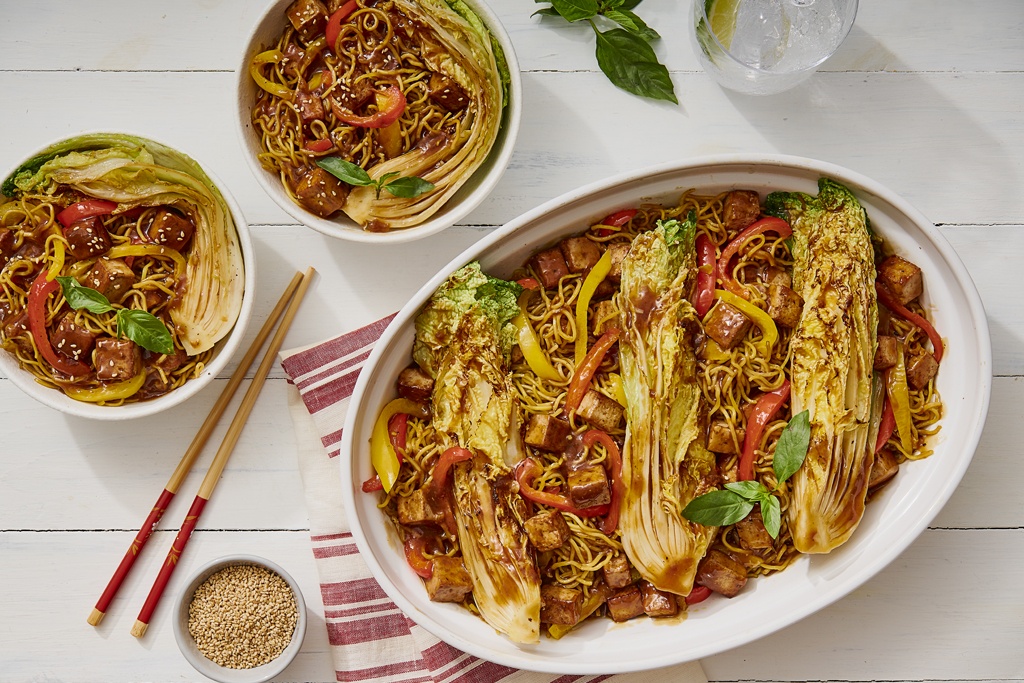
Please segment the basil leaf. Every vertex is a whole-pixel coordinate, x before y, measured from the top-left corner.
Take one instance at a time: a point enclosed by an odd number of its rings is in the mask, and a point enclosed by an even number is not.
[[[570,22],[586,19],[596,16],[598,12],[598,5],[597,0],[551,0],[552,7],[564,18]]]
[[[643,0],[616,0],[616,2],[610,4],[615,7],[620,9],[631,10],[635,8]]]
[[[748,515],[753,508],[754,504],[731,490],[715,490],[700,496],[692,500],[682,511],[682,516],[691,521],[708,526],[724,526],[736,523]]]
[[[338,157],[329,157],[317,160],[318,165],[342,181],[355,186],[369,186],[374,184],[373,180],[369,176],[366,171],[357,165]]]
[[[761,514],[764,525],[770,536],[774,539],[778,538],[781,527],[781,506],[778,498],[774,496],[770,495],[761,501]]]
[[[95,314],[105,313],[114,310],[107,298],[97,290],[82,285],[72,277],[59,277],[54,278],[60,283],[63,294],[69,306],[74,309],[85,309]]]
[[[794,474],[804,462],[808,450],[810,434],[809,413],[807,409],[792,418],[783,430],[777,443],[773,461],[773,468],[777,481],[781,484]]]
[[[388,181],[401,175],[399,172],[390,172],[382,175],[376,182],[378,185],[385,186],[388,182]]]
[[[414,176],[409,176],[396,179],[383,187],[394,196],[404,198],[413,198],[430,191],[436,187],[431,183],[421,178]]]
[[[560,16],[555,8],[550,6],[536,10],[531,16]]]
[[[597,44],[596,53],[599,66],[613,84],[622,89],[633,94],[658,100],[665,100],[678,104],[673,85],[667,69],[659,62],[653,50],[645,40],[621,28],[602,32],[594,26]]]
[[[725,488],[730,491],[753,503],[758,502],[764,496],[769,495],[767,489],[759,481],[750,480],[746,481],[729,482],[725,484]]]
[[[169,331],[164,323],[159,319],[146,311],[131,309],[120,309],[116,316],[118,336],[123,335],[140,346],[154,352],[164,354],[170,354],[174,352],[173,340]]]
[[[604,16],[618,24],[631,33],[647,41],[659,39],[660,35],[654,30],[648,27],[642,19],[631,11],[623,9],[610,9],[603,12]]]

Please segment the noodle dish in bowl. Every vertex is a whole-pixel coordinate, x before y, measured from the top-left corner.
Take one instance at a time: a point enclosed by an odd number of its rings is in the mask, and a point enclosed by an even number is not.
[[[991,367],[985,315],[965,269],[932,226],[891,192],[838,166],[789,157],[723,158],[649,170],[598,184],[539,208],[463,254],[431,282],[394,320],[361,373],[344,431],[342,488],[361,550],[384,589],[414,620],[457,648],[508,666],[562,673],[609,673],[659,667],[719,652],[772,632],[834,601],[873,576],[911,542],[949,497],[970,461],[987,411]]]
[[[483,200],[507,166],[519,123],[519,76],[512,47],[498,20],[483,3],[470,0],[294,0],[271,4],[249,42],[239,74],[239,123],[247,158],[262,186],[293,217],[325,234],[367,242],[402,241],[431,234],[459,220]]]
[[[93,133],[66,139],[42,149],[4,177],[0,199],[0,366],[18,386],[42,402],[72,414],[102,419],[121,419],[151,414],[183,401],[206,384],[226,364],[240,340],[251,311],[251,293],[255,275],[251,244],[239,209],[192,158],[153,140],[119,133]]]

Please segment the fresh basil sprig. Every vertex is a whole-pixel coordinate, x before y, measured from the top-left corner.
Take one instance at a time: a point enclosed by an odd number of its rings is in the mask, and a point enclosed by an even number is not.
[[[559,16],[570,22],[585,20],[590,24],[596,35],[596,55],[599,67],[614,85],[635,95],[678,103],[668,71],[658,60],[654,51],[648,43],[661,37],[631,10],[639,4],[640,0],[535,0],[535,2],[547,2],[551,5],[538,10],[534,15]],[[596,22],[603,20],[614,22],[619,28],[602,31]]]
[[[759,481],[740,481],[727,483],[724,489],[713,491],[693,499],[683,510],[682,514],[686,519],[708,526],[727,526],[740,521],[750,513],[756,504],[760,504],[762,520],[766,529],[773,539],[778,537],[781,527],[781,506],[778,498]],[[799,469],[806,457],[810,438],[809,412],[805,410],[793,417],[784,429],[777,443],[773,461],[773,469],[779,486]]]
[[[394,196],[402,198],[413,198],[432,190],[436,187],[431,183],[417,176],[399,177],[401,173],[393,172],[386,173],[376,180],[372,179],[365,170],[355,164],[338,157],[330,157],[317,160],[318,165],[342,181],[354,186],[374,187],[378,200],[382,190],[386,190]]]
[[[170,354],[174,352],[173,339],[165,324],[157,317],[146,311],[125,308],[115,309],[101,292],[82,285],[72,277],[57,277],[56,280],[60,283],[65,300],[74,309],[85,309],[95,314],[101,314],[116,310],[115,319],[118,337],[124,336],[144,348],[155,353]]]

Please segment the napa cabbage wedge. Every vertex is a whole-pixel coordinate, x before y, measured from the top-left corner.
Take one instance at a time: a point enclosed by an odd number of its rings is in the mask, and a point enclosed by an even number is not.
[[[878,426],[871,416],[880,410],[879,393],[872,390],[877,327],[877,311],[873,249],[865,211],[849,189],[827,178],[821,178],[817,197],[802,193],[771,193],[766,200],[766,212],[788,221],[793,228],[794,288],[804,299],[803,313],[791,341],[791,413],[809,410],[811,431],[808,452],[801,468],[793,476],[788,518],[794,546],[803,553],[826,553],[845,542],[855,530],[863,515]]]
[[[6,179],[1,188],[5,196],[14,197],[22,193],[54,194],[62,186],[98,198],[118,203],[117,213],[148,206],[171,206],[190,218],[196,227],[177,296],[170,310],[170,316],[186,352],[195,355],[210,348],[231,330],[240,311],[244,292],[244,266],[238,236],[228,207],[222,195],[195,161],[183,154],[151,140],[120,134],[90,134],[72,138],[50,147],[24,164]]]
[[[418,177],[434,185],[433,190],[412,198],[395,197],[385,192],[379,198],[372,187],[353,187],[341,210],[362,226],[375,219],[392,228],[403,228],[419,224],[438,211],[463,186],[486,159],[498,136],[506,103],[509,70],[502,50],[485,25],[467,4],[459,0],[394,0],[394,7],[418,23],[417,38],[426,67],[455,81],[465,92],[468,99],[464,124],[450,130],[427,133],[411,151],[365,169],[372,179],[376,180],[392,172],[405,177]]]
[[[512,389],[509,370],[511,350],[517,333],[512,321],[519,313],[517,299],[522,287],[484,275],[475,261],[456,272],[438,289],[417,318],[413,358],[435,381],[432,397],[432,422],[443,450],[457,445],[470,450],[474,457],[454,466],[453,483],[455,518],[463,560],[474,582],[473,598],[486,623],[517,642],[528,643],[539,641],[540,577],[529,541],[522,527],[521,499],[513,486],[512,468],[523,456],[517,428],[519,406]]]
[[[687,297],[693,289],[697,272],[695,245],[696,218],[692,212],[685,222],[668,221],[636,237],[622,263],[620,321],[623,332],[619,352],[626,401],[627,429],[623,452],[623,475],[626,491],[619,523],[624,550],[641,575],[660,589],[683,595],[690,594],[698,564],[717,532],[717,527],[701,525],[681,517],[681,511],[691,500],[715,488],[716,461],[701,440],[702,401],[696,373],[695,337],[700,327],[699,317]]]

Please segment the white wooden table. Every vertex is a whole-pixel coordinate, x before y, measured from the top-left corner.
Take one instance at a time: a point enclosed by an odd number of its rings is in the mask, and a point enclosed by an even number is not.
[[[45,142],[92,128],[145,133],[195,155],[235,193],[251,226],[260,273],[254,321],[262,321],[293,272],[313,264],[320,274],[285,343],[304,345],[360,326],[398,309],[433,272],[491,229],[557,194],[622,170],[713,152],[777,152],[820,158],[866,174],[902,195],[938,225],[968,267],[984,299],[992,334],[995,376],[991,409],[979,450],[958,491],[933,523],[901,557],[850,596],[780,633],[702,661],[711,681],[1024,680],[1024,505],[1020,505],[1024,466],[1024,307],[1019,275],[1024,258],[1024,6],[1019,0],[935,3],[929,0],[864,1],[851,36],[825,68],[799,89],[767,99],[741,97],[721,90],[700,70],[687,38],[688,0],[646,0],[637,11],[665,37],[656,48],[672,74],[681,106],[642,100],[614,89],[596,68],[590,28],[530,17],[534,3],[493,0],[510,33],[523,69],[524,121],[512,164],[492,196],[461,225],[424,241],[383,249],[334,241],[294,223],[261,190],[245,165],[233,128],[234,70],[244,38],[265,3],[251,0],[179,0],[161,3],[131,0],[0,2],[0,166],[8,167]],[[149,507],[218,394],[222,381],[167,415],[121,424],[72,419],[28,400],[5,378],[0,381],[0,681],[199,680],[175,647],[166,602],[142,641],[127,633],[214,449],[200,460],[101,626],[93,629],[84,620]],[[252,551],[280,563],[302,583],[312,615],[322,615],[281,372],[277,367],[168,590],[173,595],[193,568],[221,554]],[[321,617],[312,617],[303,651],[281,680],[333,680]]]

